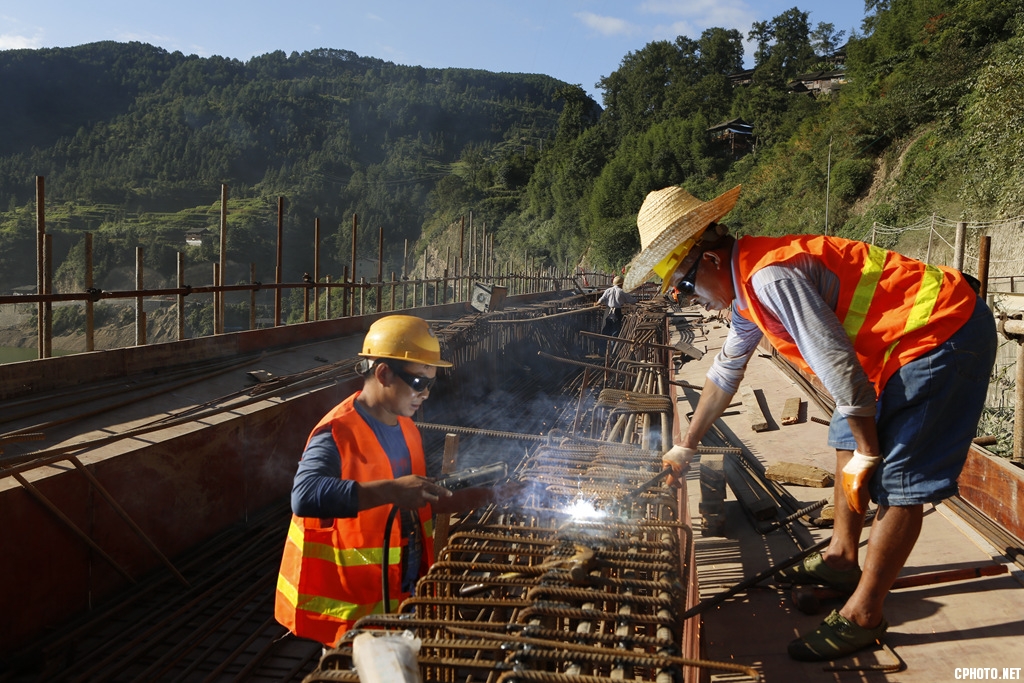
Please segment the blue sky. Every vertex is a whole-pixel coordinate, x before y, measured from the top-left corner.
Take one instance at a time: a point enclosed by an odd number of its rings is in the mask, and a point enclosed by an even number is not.
[[[278,49],[288,53],[323,48],[341,49],[406,65],[476,68],[501,72],[542,73],[582,86],[600,102],[596,81],[617,69],[623,57],[652,41],[684,35],[697,39],[704,29],[716,26],[738,29],[745,37],[753,22],[768,20],[795,6],[810,13],[811,27],[826,21],[847,34],[860,29],[864,4],[859,0],[775,0],[755,3],[742,0],[409,0],[352,1],[348,0],[293,0],[286,2],[219,0],[52,0],[38,4],[17,0],[0,0],[0,49],[66,47],[104,40],[145,42],[173,51],[207,57],[216,55],[243,60]],[[752,47],[748,46],[747,61],[750,66]]]

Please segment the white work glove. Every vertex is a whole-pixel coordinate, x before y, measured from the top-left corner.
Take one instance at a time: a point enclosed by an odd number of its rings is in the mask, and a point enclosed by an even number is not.
[[[688,468],[694,456],[698,453],[697,449],[676,445],[662,455],[662,463],[665,468],[672,467],[672,477],[680,477]]]
[[[869,498],[868,483],[881,460],[881,456],[868,456],[856,450],[851,459],[842,469],[842,483],[848,505],[851,510],[858,514],[864,514],[867,510]]]

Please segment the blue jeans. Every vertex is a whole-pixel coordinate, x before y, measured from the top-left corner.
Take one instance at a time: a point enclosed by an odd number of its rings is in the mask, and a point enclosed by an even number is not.
[[[980,297],[976,302],[972,317],[946,342],[904,366],[888,380],[877,403],[876,421],[883,461],[872,477],[869,487],[872,500],[884,506],[905,506],[937,502],[958,493],[957,479],[962,469],[984,405],[996,351],[997,341],[993,315]],[[836,412],[831,419],[828,444],[837,449],[854,450],[856,444],[845,418]]]

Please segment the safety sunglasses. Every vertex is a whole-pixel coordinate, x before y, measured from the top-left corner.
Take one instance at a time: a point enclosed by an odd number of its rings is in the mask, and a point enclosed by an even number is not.
[[[393,373],[397,376],[415,392],[420,393],[430,390],[435,383],[437,378],[411,374],[399,368],[394,364],[390,363],[386,363]]]
[[[699,254],[689,270],[678,283],[676,287],[680,292],[687,296],[693,296],[695,292],[695,283],[701,259]]]

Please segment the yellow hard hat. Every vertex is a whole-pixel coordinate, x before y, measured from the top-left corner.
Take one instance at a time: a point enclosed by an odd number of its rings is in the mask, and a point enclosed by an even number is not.
[[[393,359],[439,367],[451,367],[452,363],[441,359],[439,342],[429,323],[421,318],[407,315],[389,315],[376,320],[370,327],[364,339],[362,350],[358,355],[365,357]]]

